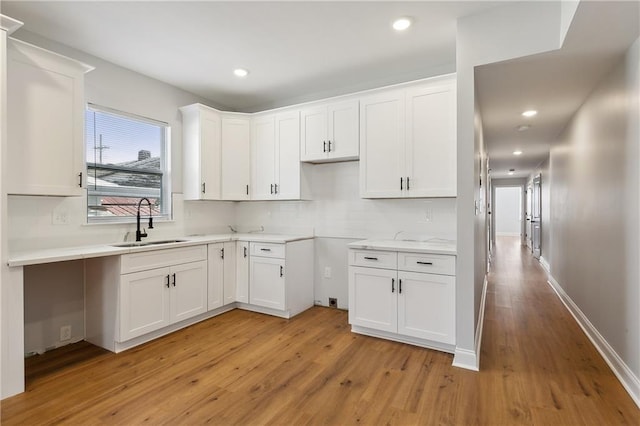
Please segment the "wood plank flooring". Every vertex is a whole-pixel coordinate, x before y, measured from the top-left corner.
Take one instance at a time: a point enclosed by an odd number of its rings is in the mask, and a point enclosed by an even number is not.
[[[435,424],[470,425],[640,425],[640,411],[547,284],[546,276],[535,260],[519,246],[517,239],[500,239],[489,280],[480,373],[451,367],[452,355],[350,333],[345,311],[316,307],[289,321],[238,309],[117,355],[82,342],[27,360],[27,392],[1,402],[2,425],[72,424],[77,425],[201,424],[284,425],[316,424],[339,425],[361,424],[428,425]]]

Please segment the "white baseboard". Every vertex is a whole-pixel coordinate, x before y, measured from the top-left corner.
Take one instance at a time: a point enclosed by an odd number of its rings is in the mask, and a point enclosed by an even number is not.
[[[586,316],[567,294],[557,281],[549,273],[548,278],[548,283],[556,293],[562,302],[569,311],[608,365],[639,408],[640,408],[640,378],[637,377],[593,325]]]
[[[475,347],[473,351],[456,347],[453,363],[453,366],[475,371],[479,371],[482,334],[484,322],[485,309],[488,280],[487,275],[485,275],[484,280],[480,306],[479,311],[479,318],[475,333]]]
[[[547,260],[542,256],[541,256],[539,260],[540,263],[544,270],[549,274],[551,273],[550,270],[550,266]]]

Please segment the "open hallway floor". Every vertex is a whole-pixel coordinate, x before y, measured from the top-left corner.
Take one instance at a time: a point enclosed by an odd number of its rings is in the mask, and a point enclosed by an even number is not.
[[[117,355],[82,342],[27,360],[27,392],[2,401],[2,425],[70,424],[269,424],[288,425],[311,424],[414,424],[501,425],[524,424],[547,425],[640,425],[640,411],[547,283],[545,273],[516,238],[502,238],[498,241],[488,285],[480,373],[451,367],[452,355],[350,333],[346,312],[317,306],[289,321],[238,309]]]

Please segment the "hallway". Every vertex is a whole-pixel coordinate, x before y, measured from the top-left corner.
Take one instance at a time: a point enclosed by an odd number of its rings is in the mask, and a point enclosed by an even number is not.
[[[495,245],[488,286],[481,357],[481,375],[490,375],[491,392],[482,393],[487,405],[493,404],[503,416],[490,419],[492,424],[511,424],[515,422],[538,424],[592,424],[597,425],[640,424],[640,411],[547,282],[547,275],[527,248],[520,245],[520,237],[498,237]]]

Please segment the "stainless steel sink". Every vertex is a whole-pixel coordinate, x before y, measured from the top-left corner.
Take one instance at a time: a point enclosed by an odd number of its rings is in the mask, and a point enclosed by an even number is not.
[[[126,248],[159,245],[184,242],[187,240],[173,239],[171,240],[148,241],[142,242],[135,242],[116,244],[111,245],[114,247]]]

